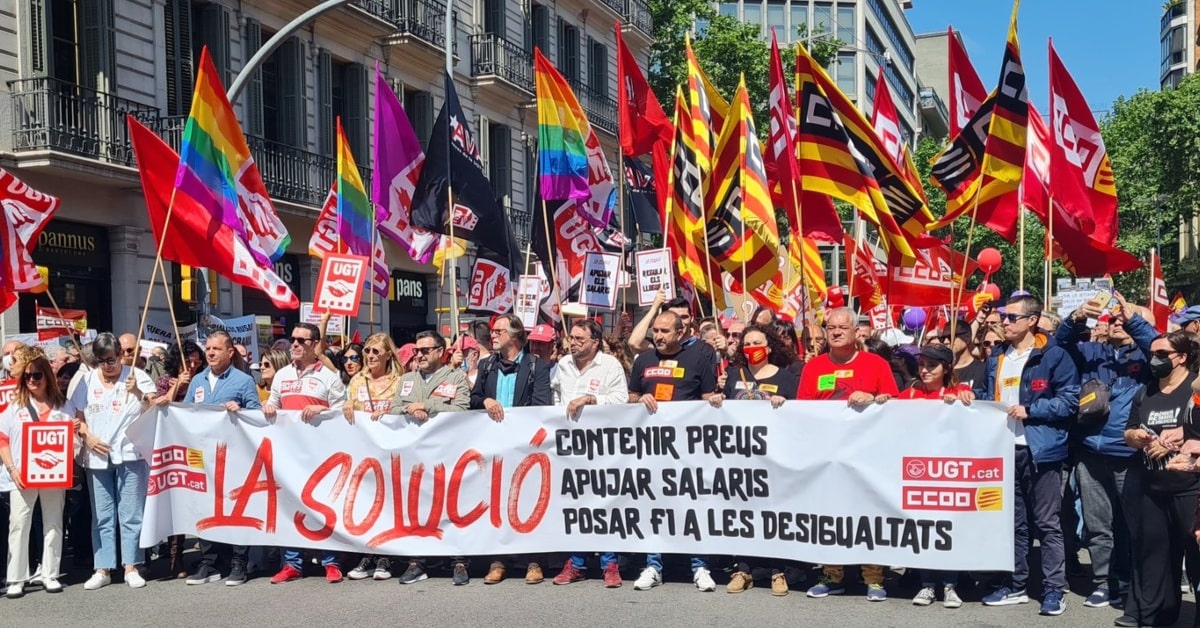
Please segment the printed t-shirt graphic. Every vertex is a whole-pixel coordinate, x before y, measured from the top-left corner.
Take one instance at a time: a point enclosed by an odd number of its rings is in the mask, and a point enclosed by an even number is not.
[[[716,365],[714,360],[698,348],[698,344],[693,344],[672,355],[664,355],[655,349],[638,355],[631,370],[629,390],[640,395],[650,394],[659,401],[699,400],[703,394],[714,392],[716,388]]]

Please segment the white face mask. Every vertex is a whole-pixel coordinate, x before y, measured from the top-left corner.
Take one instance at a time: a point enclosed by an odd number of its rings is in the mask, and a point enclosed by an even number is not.
[[[0,364],[4,371],[8,372],[12,371],[14,359],[12,355],[8,354],[3,356],[2,360],[0,360]]]

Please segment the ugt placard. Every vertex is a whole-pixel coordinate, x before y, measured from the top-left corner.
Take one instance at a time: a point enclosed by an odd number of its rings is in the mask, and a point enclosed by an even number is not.
[[[22,423],[22,482],[26,488],[47,489],[70,489],[73,484],[73,449],[74,427],[71,421],[36,421]]]
[[[361,304],[361,299],[368,263],[367,257],[353,255],[327,254],[322,264],[319,277],[312,311],[316,313],[328,312],[339,315],[356,316]]]

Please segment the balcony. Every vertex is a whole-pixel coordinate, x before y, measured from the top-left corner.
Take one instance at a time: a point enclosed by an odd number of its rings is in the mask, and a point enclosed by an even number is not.
[[[613,99],[596,93],[591,88],[579,81],[570,81],[573,90],[592,126],[606,131],[615,136],[617,132],[617,102]]]
[[[397,44],[413,40],[433,48],[441,52],[445,51],[445,23],[447,8],[445,4],[436,0],[377,0],[369,4],[381,4],[386,6],[396,30],[392,38]]]
[[[22,153],[46,151],[68,154],[121,166],[134,166],[134,159],[126,119],[127,113],[150,124],[159,116],[158,108],[121,98],[108,93],[52,78],[41,77],[9,81],[13,135],[11,152]]]
[[[626,0],[598,0],[599,4],[611,9],[615,16],[623,18],[625,9]]]
[[[492,33],[485,33],[470,36],[471,50],[471,74],[476,83],[481,85],[498,82],[505,83],[521,91],[522,99],[530,97],[534,94],[533,66],[531,56],[523,47]]]
[[[623,0],[624,5],[621,11],[625,24],[632,26],[635,32],[639,33],[646,38],[648,44],[652,42],[653,32],[653,26],[650,11],[646,0]]]
[[[932,87],[923,87],[920,91],[919,101],[920,111],[924,125],[924,134],[938,138],[945,137],[949,130],[949,119],[948,110],[943,101]]]

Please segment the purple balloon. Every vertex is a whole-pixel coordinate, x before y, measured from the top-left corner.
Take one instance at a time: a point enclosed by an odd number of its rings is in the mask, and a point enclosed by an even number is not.
[[[923,328],[927,317],[926,312],[920,308],[907,308],[902,315],[902,321],[906,329],[912,331]]]

